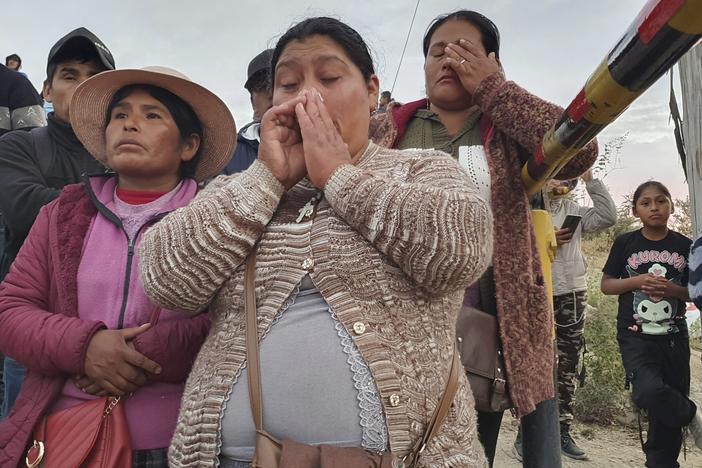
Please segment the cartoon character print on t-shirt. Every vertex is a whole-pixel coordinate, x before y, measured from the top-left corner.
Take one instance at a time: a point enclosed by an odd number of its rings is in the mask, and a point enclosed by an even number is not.
[[[637,289],[634,293],[633,305],[634,311],[633,317],[636,321],[636,325],[630,327],[630,331],[639,332],[649,335],[665,335],[678,332],[678,328],[675,321],[678,314],[678,301],[670,301],[665,298],[657,297],[651,297]],[[668,271],[666,267],[658,263],[649,267],[648,274],[665,278]],[[626,269],[630,277],[640,276],[637,272],[627,265]],[[681,285],[680,275],[674,277],[667,280],[674,284]]]

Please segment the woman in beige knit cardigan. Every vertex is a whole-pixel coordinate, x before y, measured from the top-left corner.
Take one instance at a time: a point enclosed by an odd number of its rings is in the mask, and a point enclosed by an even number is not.
[[[187,383],[178,423],[169,453],[171,466],[248,466],[254,450],[254,428],[249,405],[245,364],[244,262],[253,249],[256,254],[256,298],[261,350],[264,426],[274,437],[306,443],[361,447],[373,452],[390,450],[401,458],[421,436],[445,388],[454,349],[456,315],[466,287],[482,274],[492,253],[490,209],[457,163],[446,154],[427,150],[401,151],[382,148],[368,141],[370,114],[377,104],[379,85],[367,47],[356,31],[331,18],[310,18],[292,27],[278,42],[273,56],[274,106],[263,116],[259,159],[245,172],[216,179],[187,207],[170,214],[145,235],[140,252],[143,287],[157,303],[193,314],[209,306],[213,325]],[[465,376],[461,373],[458,393],[442,429],[423,452],[418,467],[484,467],[485,458],[477,438],[474,404]]]

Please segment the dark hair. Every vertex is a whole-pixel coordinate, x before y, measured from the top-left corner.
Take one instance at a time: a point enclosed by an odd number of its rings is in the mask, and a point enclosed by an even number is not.
[[[389,91],[383,91],[381,94],[381,99],[382,97],[390,99],[391,97],[391,92]]]
[[[116,92],[107,108],[105,125],[109,124],[112,112],[117,105],[124,99],[136,91],[143,91],[161,103],[167,108],[178,128],[181,138],[182,143],[193,134],[197,135],[202,139],[203,134],[201,122],[189,104],[176,95],[165,89],[154,85],[133,84],[123,87]],[[186,161],[181,164],[180,171],[181,177],[186,178],[193,176],[200,158],[200,149],[197,153],[190,161]]]
[[[453,12],[436,17],[429,26],[424,36],[423,43],[423,52],[425,59],[427,55],[431,39],[434,33],[441,25],[450,20],[462,20],[470,23],[476,27],[480,31],[484,48],[488,54],[494,51],[496,58],[499,58],[500,36],[497,26],[489,19],[483,15],[474,11],[468,10],[458,10]]]
[[[79,38],[77,37],[70,40],[52,57],[51,61],[47,66],[47,82],[50,86],[59,64],[66,62],[74,61],[82,64],[92,61],[104,70],[106,69],[95,48],[91,42],[85,38]]]
[[[635,191],[632,198],[632,205],[634,209],[638,201],[642,194],[644,190],[650,187],[654,187],[661,191],[664,195],[672,201],[672,198],[670,193],[666,186],[659,182],[651,180],[643,183],[638,186]]]
[[[328,17],[312,17],[304,20],[296,24],[286,31],[276,44],[271,61],[271,77],[275,78],[275,68],[285,47],[292,41],[302,41],[316,35],[328,37],[339,45],[361,72],[367,82],[375,72],[373,62],[367,45],[357,31],[339,20]]]
[[[270,92],[272,89],[272,81],[270,78],[270,69],[265,69],[257,72],[249,78],[246,83],[245,87],[249,93],[258,92]]]
[[[19,66],[21,66],[22,62],[22,61],[19,55],[15,53],[8,55],[5,59],[5,65],[7,65],[10,60],[14,60],[17,61]]]

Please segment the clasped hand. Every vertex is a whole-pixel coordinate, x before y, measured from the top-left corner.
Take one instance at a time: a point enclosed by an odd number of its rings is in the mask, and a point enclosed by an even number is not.
[[[75,385],[88,394],[99,396],[123,396],[134,392],[147,383],[150,377],[161,372],[161,366],[135,350],[132,340],[150,328],[151,324],[146,324],[139,327],[117,330],[101,330],[94,335],[88,346],[85,359],[85,375],[74,378]]]
[[[304,90],[295,98],[268,110],[261,120],[261,141],[258,158],[264,163],[280,183],[288,190],[306,176],[315,187],[323,189],[333,173],[339,166],[352,163],[352,158],[328,111],[321,95],[317,90]]]
[[[660,301],[663,297],[672,296],[671,292],[669,291],[669,287],[671,284],[665,277],[657,276],[650,274],[645,274],[640,276],[639,289],[650,297],[654,301]]]

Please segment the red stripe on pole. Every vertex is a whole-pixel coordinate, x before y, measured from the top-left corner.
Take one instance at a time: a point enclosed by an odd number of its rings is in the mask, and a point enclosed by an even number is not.
[[[545,159],[545,158],[543,150],[543,145],[540,145],[537,149],[535,153],[533,154],[534,160],[533,158],[534,162],[538,165],[542,165],[544,163]]]
[[[587,113],[590,109],[590,104],[586,97],[585,90],[584,87],[570,105],[567,110],[569,117],[575,122],[579,122]]]
[[[642,13],[646,15],[638,29],[639,37],[644,44],[648,44],[658,33],[673,17],[680,9],[684,4],[686,0],[659,0],[654,7],[654,1],[649,2]],[[651,10],[648,9],[653,6]]]

